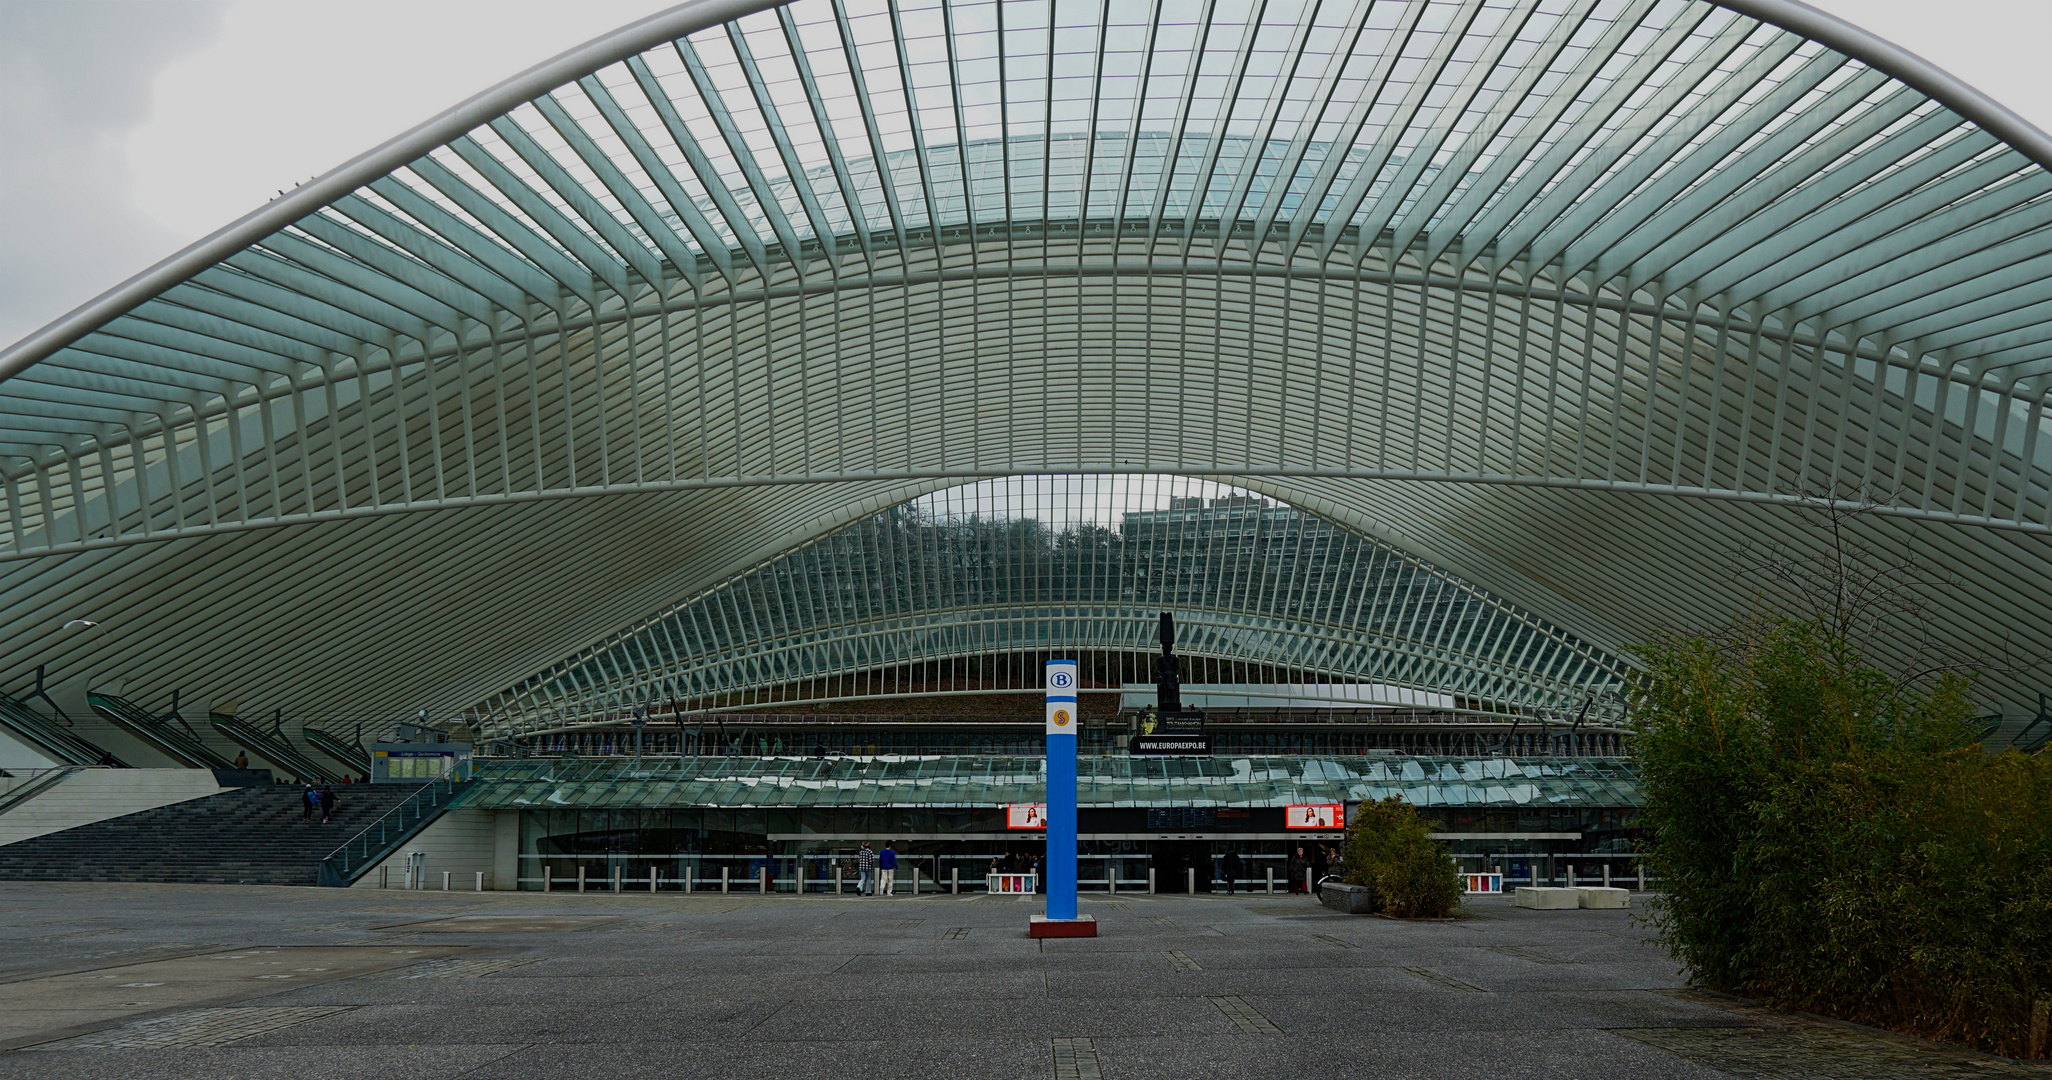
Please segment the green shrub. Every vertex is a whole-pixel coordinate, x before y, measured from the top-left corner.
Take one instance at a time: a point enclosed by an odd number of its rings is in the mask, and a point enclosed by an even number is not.
[[[2011,752],[1995,757],[1975,746],[1965,679],[1947,676],[1920,687],[1899,685],[1821,622],[1762,619],[1720,639],[1669,634],[1639,649],[1648,674],[1634,694],[1635,745],[1646,801],[1642,819],[1654,838],[1645,860],[1662,885],[1651,916],[1697,981],[1719,990],[2014,1056],[2023,1054],[2032,1001],[2052,993],[2052,757]]]
[[[1408,802],[1395,797],[1358,805],[1348,826],[1345,853],[1346,882],[1371,887],[1378,912],[1397,917],[1444,917],[1459,905],[1462,893],[1461,878],[1442,845],[1430,837],[1431,828]]]

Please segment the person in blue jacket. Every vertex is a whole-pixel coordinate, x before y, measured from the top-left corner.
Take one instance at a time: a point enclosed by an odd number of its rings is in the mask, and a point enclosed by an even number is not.
[[[897,866],[897,857],[891,842],[886,842],[878,855],[880,894],[886,896],[894,895],[895,873]]]

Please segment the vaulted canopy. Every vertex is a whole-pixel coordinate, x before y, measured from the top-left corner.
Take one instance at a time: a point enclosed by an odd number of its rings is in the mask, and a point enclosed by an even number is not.
[[[815,538],[935,490],[1023,474],[1178,475],[1238,485],[1424,561],[1592,647],[1612,653],[1656,627],[1725,619],[1759,596],[1732,562],[1744,550],[1821,551],[1816,511],[1857,509],[1841,529],[1870,551],[1917,558],[1944,576],[1923,626],[1947,647],[2024,655],[2052,640],[2052,488],[2040,435],[2052,362],[2052,141],[1913,55],[1787,0],[796,0],[696,0],[561,55],[295,190],[0,354],[0,671],[212,695],[297,715],[467,710]],[[2036,699],[2032,674],[2007,671],[1983,682],[1990,706],[2016,712]]]

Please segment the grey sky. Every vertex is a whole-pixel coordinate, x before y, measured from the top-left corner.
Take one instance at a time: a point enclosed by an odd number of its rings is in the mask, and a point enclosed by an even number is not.
[[[98,0],[0,0],[0,344],[10,343],[260,204],[279,190],[324,171],[480,90],[591,37],[669,6],[669,0],[352,0]],[[2037,0],[1823,0],[1817,4],[1945,67],[2042,128],[2052,128],[2052,91],[2042,79],[2041,44],[2052,30],[2052,5]]]

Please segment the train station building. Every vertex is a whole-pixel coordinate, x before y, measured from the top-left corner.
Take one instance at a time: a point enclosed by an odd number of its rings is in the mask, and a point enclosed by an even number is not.
[[[494,889],[757,886],[825,892],[863,844],[892,843],[926,887],[981,888],[990,862],[1034,850],[1010,812],[1047,800],[1040,674],[1050,658],[1078,661],[1084,889],[1213,889],[1232,853],[1250,889],[1337,830],[1292,827],[1291,809],[1408,799],[1460,856],[1546,879],[1633,873],[1632,648],[1660,631],[1718,625],[1781,596],[1765,565],[1826,557],[1933,568],[1927,635],[1966,654],[2041,654],[2052,637],[2052,471],[2041,470],[2052,350],[2052,139],[1948,73],[1811,7],[1779,0],[1417,0],[1294,4],[796,0],[693,0],[568,51],[297,187],[0,353],[0,879],[215,880],[106,838],[232,827],[203,808],[291,802],[304,783],[341,788],[341,822],[266,852],[279,883],[375,886],[427,879]],[[1990,746],[2039,746],[2052,732],[2037,675],[2015,666],[1974,684]],[[1195,750],[1153,753],[1161,614],[1173,615]]]

